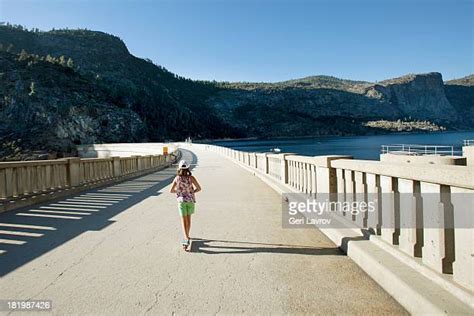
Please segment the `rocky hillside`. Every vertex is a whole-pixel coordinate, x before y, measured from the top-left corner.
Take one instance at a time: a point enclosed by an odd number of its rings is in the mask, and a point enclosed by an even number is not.
[[[448,81],[445,84],[445,92],[446,96],[449,101],[455,108],[458,114],[458,125],[463,127],[473,129],[474,127],[474,75],[470,75],[459,79]]]
[[[116,107],[110,101],[109,95],[99,88],[94,87],[94,83],[68,67],[30,57],[19,58],[12,54],[0,52],[0,94],[1,98],[0,125],[3,155],[20,159],[31,157],[47,157],[48,153],[68,152],[73,154],[74,144],[89,143],[100,141],[114,142],[127,141],[139,141],[146,137],[145,126],[141,118],[131,109]]]
[[[59,154],[70,153],[75,144],[94,142],[123,141],[161,141],[169,139],[182,139],[188,136],[200,138],[241,137],[239,133],[221,119],[215,110],[204,102],[217,88],[212,84],[184,79],[149,61],[134,57],[119,38],[100,32],[81,30],[59,30],[47,32],[27,31],[17,27],[0,26],[0,80],[3,88],[0,94],[0,116],[8,119],[0,121],[0,139],[3,149],[0,149],[0,156],[6,159],[39,158],[29,152]],[[102,103],[104,111],[117,115],[107,124],[99,115],[90,115],[90,124],[68,123],[80,119],[76,114],[77,99],[84,100],[83,105],[93,109],[96,103]],[[136,122],[138,130],[129,135],[122,128],[114,138],[109,137],[116,132],[105,133],[100,129],[92,126],[113,124],[117,121],[128,122],[120,118],[123,113],[131,114]],[[38,120],[30,122],[29,113],[20,109],[27,108],[48,117],[55,117],[58,109],[71,116],[69,122],[59,119],[48,119],[40,125]],[[50,134],[57,136],[44,137],[32,132],[44,128],[45,123]],[[64,70],[73,80],[61,80]],[[19,123],[28,121],[31,133]],[[36,94],[30,94],[30,85],[35,87]],[[44,74],[40,68],[49,68]],[[63,133],[64,128],[71,133]],[[12,112],[16,113],[15,117],[10,116]]]
[[[147,136],[152,140],[168,138],[178,138],[189,133],[196,137],[216,137],[221,136],[229,130],[229,126],[219,124],[219,120],[212,109],[207,107],[204,103],[205,98],[216,89],[212,84],[187,80],[168,71],[163,67],[155,65],[149,60],[140,59],[130,54],[126,46],[118,37],[101,32],[82,30],[57,30],[46,32],[32,32],[13,27],[0,26],[0,43],[2,50],[15,54],[19,54],[23,51],[29,55],[34,55],[47,60],[56,59],[60,64],[59,59],[64,60],[64,66],[70,58],[73,71],[91,80],[93,85],[102,89],[108,93],[111,102],[117,107],[128,108],[134,111],[144,120],[147,127]]]
[[[223,83],[195,81],[178,76],[151,62],[131,55],[126,46],[119,38],[105,33],[83,30],[27,31],[20,27],[0,26],[0,158],[9,159],[42,158],[73,154],[73,145],[94,142],[179,140],[189,136],[197,139],[343,134],[365,134],[382,132],[388,130],[435,130],[445,127],[449,129],[474,128],[474,102],[472,76],[444,84],[440,73],[411,75],[375,83],[340,79],[328,76],[317,76],[276,83]]]
[[[366,127],[375,127],[375,124],[364,124],[369,121],[385,120],[430,121],[435,124],[455,128],[474,128],[474,120],[462,121],[460,113],[466,112],[447,101],[441,74],[436,73],[411,75],[375,83],[343,80],[331,77],[312,77],[275,84],[227,83],[221,84],[224,88],[208,100],[209,104],[219,109],[226,121],[233,122],[253,135],[259,136],[349,134],[359,134],[374,132]],[[474,110],[472,103],[469,109]]]

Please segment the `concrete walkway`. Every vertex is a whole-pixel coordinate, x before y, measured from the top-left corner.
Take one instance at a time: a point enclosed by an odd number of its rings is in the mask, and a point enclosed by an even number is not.
[[[193,171],[204,189],[199,195],[196,213],[193,218],[191,234],[195,239],[190,254],[180,249],[181,229],[175,198],[167,192],[175,171],[170,169],[104,188],[86,192],[63,200],[0,215],[0,299],[52,299],[54,314],[93,314],[230,313],[397,314],[406,313],[403,308],[342,253],[319,231],[312,229],[282,229],[281,223],[280,197],[265,184],[230,161],[215,154],[197,150],[193,154],[186,150],[183,156],[197,165]]]

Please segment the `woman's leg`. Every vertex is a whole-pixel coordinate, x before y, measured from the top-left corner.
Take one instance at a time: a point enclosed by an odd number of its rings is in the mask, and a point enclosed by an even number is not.
[[[186,239],[189,239],[189,215],[186,215],[184,221],[185,219],[185,235]]]
[[[195,204],[194,202],[190,202],[189,205],[188,214],[187,218],[188,216],[187,230],[188,228],[187,234],[188,232],[188,237],[189,237],[191,226],[191,217],[193,213],[194,215],[195,208]]]
[[[183,215],[182,217],[181,215],[182,224],[184,239],[188,239],[187,226],[187,216]]]
[[[191,215],[186,216],[187,218],[187,233],[188,239],[189,239],[191,224]]]

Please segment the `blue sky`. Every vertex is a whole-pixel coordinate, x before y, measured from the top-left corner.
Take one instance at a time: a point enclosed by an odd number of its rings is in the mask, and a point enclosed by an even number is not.
[[[127,1],[113,0],[76,0],[70,1],[48,0],[0,0],[0,20],[46,30],[53,28],[86,28],[114,34],[123,39],[132,54],[141,57],[146,57],[178,74],[189,78],[224,81],[263,81],[272,82],[314,75],[331,75],[344,78],[371,81],[381,80],[409,73],[440,71],[445,80],[473,73],[474,37],[474,1],[470,0],[188,0]]]

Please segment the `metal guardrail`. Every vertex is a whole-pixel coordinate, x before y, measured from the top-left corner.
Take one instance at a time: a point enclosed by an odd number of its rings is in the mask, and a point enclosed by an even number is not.
[[[382,145],[381,150],[382,154],[391,153],[389,154],[412,155],[417,156],[426,155],[451,156],[462,155],[462,151],[458,149],[454,146],[442,145],[429,145],[407,144],[391,144],[389,145]]]
[[[464,146],[474,146],[474,139],[470,139],[472,140],[464,140]]]

